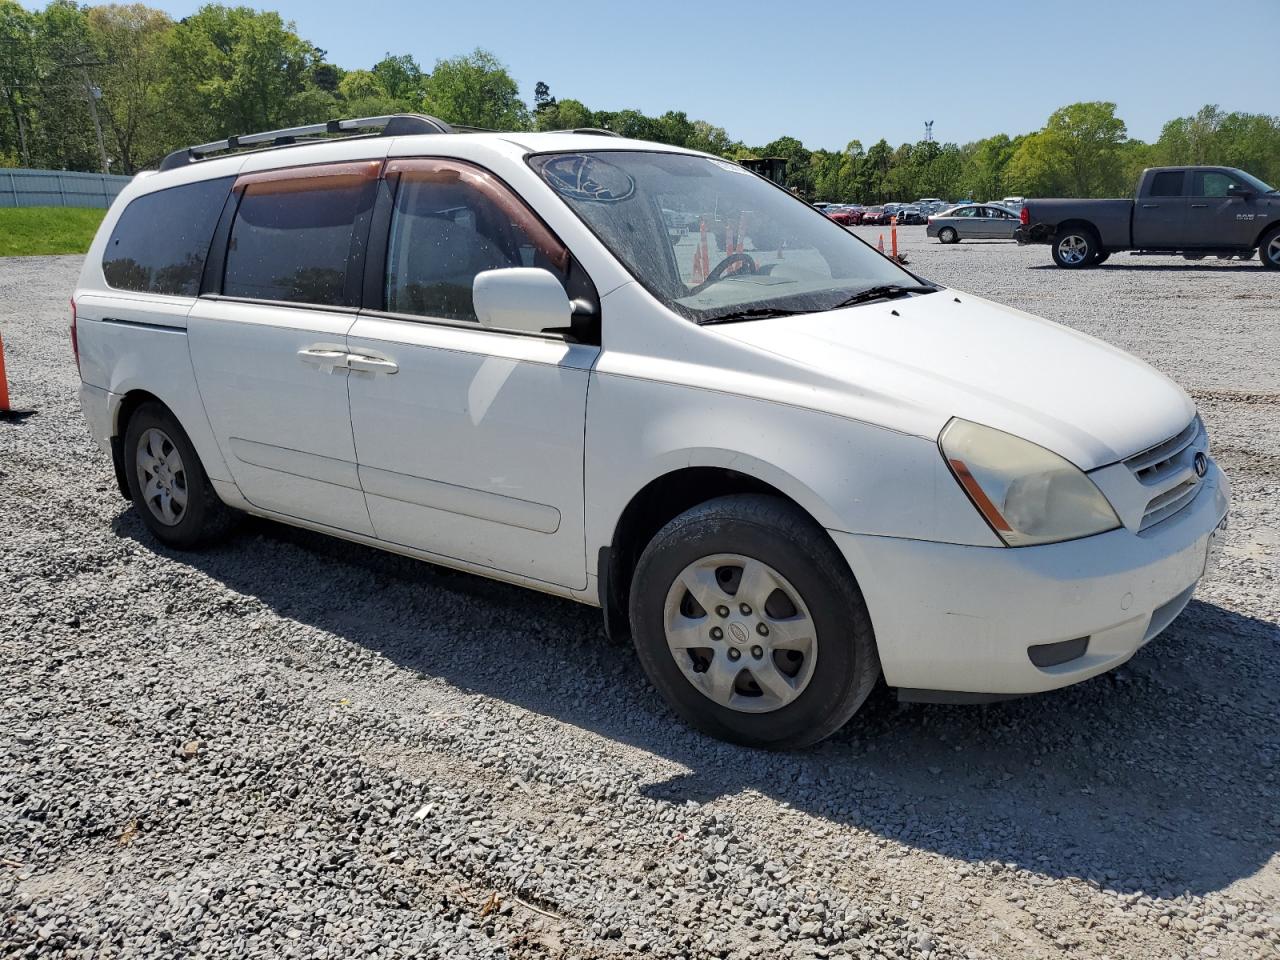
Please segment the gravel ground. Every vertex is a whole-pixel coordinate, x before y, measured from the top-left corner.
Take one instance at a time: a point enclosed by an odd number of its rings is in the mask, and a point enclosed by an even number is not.
[[[267,523],[250,522],[231,543],[196,555],[156,546],[116,492],[111,472],[80,421],[65,324],[79,258],[0,259],[0,320],[16,402],[39,408],[26,423],[0,425],[0,957],[825,957],[1280,957],[1280,587],[1280,331],[1275,277],[1253,265],[1115,256],[1104,268],[1072,275],[1050,268],[1048,250],[996,243],[934,244],[917,227],[900,230],[913,266],[927,276],[1067,323],[1140,354],[1186,386],[1198,400],[1234,489],[1234,514],[1220,572],[1169,630],[1119,671],[1062,692],[985,707],[898,705],[882,690],[840,735],[807,752],[772,756],[694,736],[655,697],[630,650],[606,642],[594,610]]]

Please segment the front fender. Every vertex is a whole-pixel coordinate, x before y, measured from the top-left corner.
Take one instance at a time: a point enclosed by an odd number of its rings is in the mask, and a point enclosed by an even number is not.
[[[789,497],[825,528],[845,532],[998,547],[999,543],[948,472],[935,442],[874,425],[779,402],[605,372],[593,372],[588,405],[585,469],[587,556],[610,544],[618,521],[630,500],[653,480],[685,467],[717,467],[731,469],[767,483]]]

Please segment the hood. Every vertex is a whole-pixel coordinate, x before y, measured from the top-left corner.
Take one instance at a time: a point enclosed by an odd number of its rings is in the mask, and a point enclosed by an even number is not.
[[[842,381],[859,391],[899,400],[919,411],[927,411],[932,440],[951,417],[959,417],[1015,434],[1054,451],[1086,471],[1115,462],[1177,435],[1195,415],[1195,405],[1180,387],[1146,363],[1099,340],[1041,318],[957,291],[944,289],[934,293],[822,313],[751,321],[708,328],[739,342],[792,361],[826,378]]]

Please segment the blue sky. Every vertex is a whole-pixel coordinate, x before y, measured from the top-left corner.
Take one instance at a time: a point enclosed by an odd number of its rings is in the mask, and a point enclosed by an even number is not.
[[[278,11],[343,68],[367,67],[387,53],[410,53],[427,69],[437,59],[485,47],[506,64],[530,102],[536,81],[546,80],[555,96],[578,98],[594,109],[636,108],[653,115],[674,108],[725,127],[730,135],[755,145],[789,133],[812,147],[838,148],[854,137],[869,145],[883,135],[893,144],[921,139],[924,120],[933,119],[936,140],[962,142],[997,132],[1026,132],[1040,127],[1053,109],[1078,100],[1114,100],[1133,137],[1154,140],[1164,122],[1213,102],[1228,110],[1279,113],[1275,53],[1280,36],[1280,0],[1199,1],[1137,0],[1062,5],[1044,0],[943,0],[936,2],[837,0],[651,0],[580,3],[477,0],[471,2],[280,0],[249,5]],[[177,18],[201,6],[194,0],[150,0]]]

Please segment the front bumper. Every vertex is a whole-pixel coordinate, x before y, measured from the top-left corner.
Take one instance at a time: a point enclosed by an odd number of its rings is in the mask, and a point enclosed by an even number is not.
[[[1194,501],[1179,513],[1139,534],[1123,529],[1064,543],[1022,548],[980,547],[830,532],[857,578],[870,612],[886,682],[891,686],[919,690],[1012,695],[1041,692],[1079,682],[1120,665],[1169,624],[1186,605],[1205,570],[1210,540],[1226,517],[1230,484],[1215,464]],[[1088,637],[1085,654],[1055,666],[1039,667],[1030,661],[1029,647]]]

